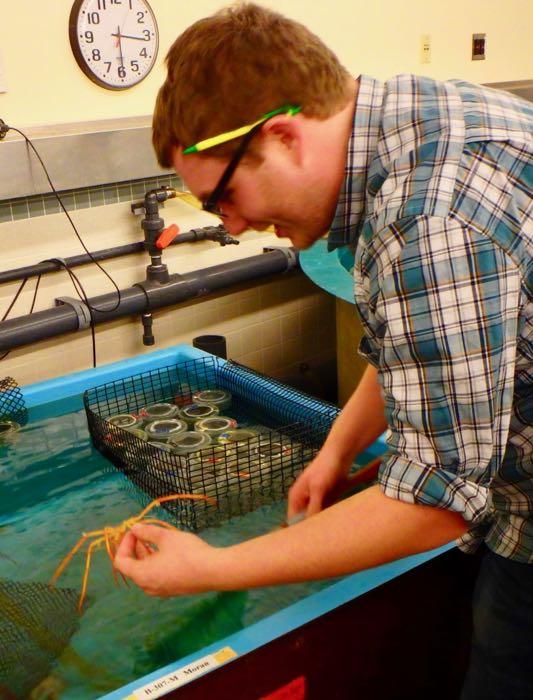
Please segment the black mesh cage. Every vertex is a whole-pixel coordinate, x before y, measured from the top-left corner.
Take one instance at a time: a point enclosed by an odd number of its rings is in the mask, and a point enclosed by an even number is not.
[[[5,698],[10,700],[30,697],[30,692],[50,674],[55,660],[60,656],[79,626],[80,617],[77,608],[79,594],[75,589],[53,588],[41,583],[9,581],[0,579],[0,698]]]
[[[0,423],[12,421],[24,426],[27,422],[27,411],[22,393],[18,386],[17,382],[11,377],[6,377],[0,380]],[[1,430],[0,432],[0,440],[1,438]]]
[[[214,357],[192,360],[118,380],[86,391],[84,401],[91,436],[95,446],[138,487],[152,499],[175,494],[189,494],[207,496],[210,500],[174,500],[162,504],[181,526],[197,530],[280,499],[284,496],[295,477],[316,453],[322,444],[339,409],[310,397],[234,362],[226,362]],[[118,414],[138,415],[144,406],[155,403],[171,403],[182,407],[190,403],[195,392],[215,388],[231,393],[231,405],[222,412],[237,421],[239,428],[250,428],[260,436],[240,443],[238,447],[213,443],[205,449],[185,456],[165,451],[127,430],[110,424],[108,418]]]

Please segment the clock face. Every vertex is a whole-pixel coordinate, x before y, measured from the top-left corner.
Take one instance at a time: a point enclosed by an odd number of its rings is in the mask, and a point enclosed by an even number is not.
[[[71,46],[78,65],[89,78],[100,86],[110,89],[117,90],[128,88],[140,82],[152,70],[158,51],[158,30],[156,21],[147,0],[74,0],[69,21],[69,34]]]

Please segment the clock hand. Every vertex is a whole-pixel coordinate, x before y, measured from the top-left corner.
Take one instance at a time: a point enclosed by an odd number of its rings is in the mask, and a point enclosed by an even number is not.
[[[120,27],[117,27],[117,31],[119,50],[120,54],[121,66],[123,69],[124,65],[123,55],[122,53],[121,40]]]
[[[148,41],[151,39],[143,37],[135,36],[120,34],[120,32],[116,34],[114,33],[113,32],[112,36],[118,36],[116,37],[126,38],[143,41]]]

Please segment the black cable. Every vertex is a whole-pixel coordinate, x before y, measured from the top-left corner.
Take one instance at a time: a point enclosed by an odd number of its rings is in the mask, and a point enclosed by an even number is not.
[[[61,259],[51,259],[66,270],[70,277],[76,292],[81,300],[85,302],[89,310],[91,320],[90,324],[92,337],[92,344],[93,366],[96,367],[96,345],[95,330],[90,305],[86,294],[81,283],[77,277]],[[20,295],[29,278],[24,278],[17,291],[8,308],[4,314],[0,322],[5,321]],[[30,310],[30,314],[33,312],[42,275],[38,274]],[[9,350],[0,357],[0,361],[4,360],[10,353]]]
[[[41,165],[51,189],[74,231],[81,245],[88,256],[106,276],[111,282],[117,291],[118,299],[116,305],[107,309],[102,309],[91,305],[80,281],[65,262],[59,259],[53,259],[58,263],[68,272],[74,287],[79,297],[86,305],[89,311],[92,342],[93,367],[96,367],[96,335],[92,311],[104,313],[118,309],[121,303],[121,293],[119,287],[106,270],[98,262],[87,248],[53,184],[46,167],[40,155],[30,139],[20,130],[6,124],[0,119],[0,137],[3,138],[9,129],[18,133],[24,138],[27,145],[31,148]],[[2,320],[5,320],[14,305],[29,278],[25,277]],[[31,314],[35,305],[38,288],[40,283],[41,275],[39,274],[36,285],[30,313]],[[0,361],[6,358],[10,351],[0,357]]]
[[[104,313],[115,310],[121,305],[121,294],[118,286],[109,274],[99,263],[93,256],[84,243],[73,221],[63,203],[51,180],[50,176],[42,159],[32,142],[21,130],[11,126],[6,125],[8,129],[19,133],[25,140],[27,144],[32,150],[39,161],[42,167],[51,188],[60,206],[70,223],[78,239],[86,253],[97,266],[107,277],[116,289],[118,296],[118,300],[115,306],[108,309],[102,309],[90,306],[87,302],[88,308],[92,311]]]
[[[92,345],[93,367],[96,367],[96,334],[94,321],[92,311],[95,309],[89,304],[88,297],[79,279],[73,271],[69,267],[64,260],[57,258],[52,258],[42,262],[53,262],[59,265],[69,274],[71,281],[78,296],[82,302],[84,302],[89,311]],[[114,310],[118,307],[114,307],[108,311]]]
[[[2,318],[2,322],[6,320],[6,319],[21,293],[28,280],[28,278],[24,278],[16,293],[7,310]]]
[[[25,285],[29,278],[25,278],[22,282],[13,299],[7,310],[1,320],[3,323],[6,319],[21,293]],[[41,279],[41,275],[39,275],[35,287],[32,302],[30,310],[30,314],[32,313],[36,302],[37,294]],[[0,357],[0,361],[4,360],[10,353],[10,350],[9,350]]]
[[[26,283],[29,278],[24,278],[17,291],[12,301],[4,315],[1,320],[1,322],[5,321],[11,310],[16,302]],[[10,349],[0,357],[0,361],[4,360],[10,353]]]
[[[137,284],[133,286],[135,286],[139,287],[142,291],[145,297],[146,301],[146,308],[144,312],[142,313],[151,313],[150,299],[148,294],[145,288],[142,284]]]
[[[41,275],[39,273],[37,280],[34,292],[34,296],[32,302],[32,304],[30,310],[30,314],[33,313],[34,307],[36,302],[37,294],[41,279]]]

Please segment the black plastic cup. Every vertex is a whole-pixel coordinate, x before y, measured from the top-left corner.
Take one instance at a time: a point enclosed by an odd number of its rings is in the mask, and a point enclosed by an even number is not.
[[[227,359],[227,349],[225,336],[219,335],[202,335],[194,338],[192,342],[193,346],[194,347],[219,357],[223,359]]]

